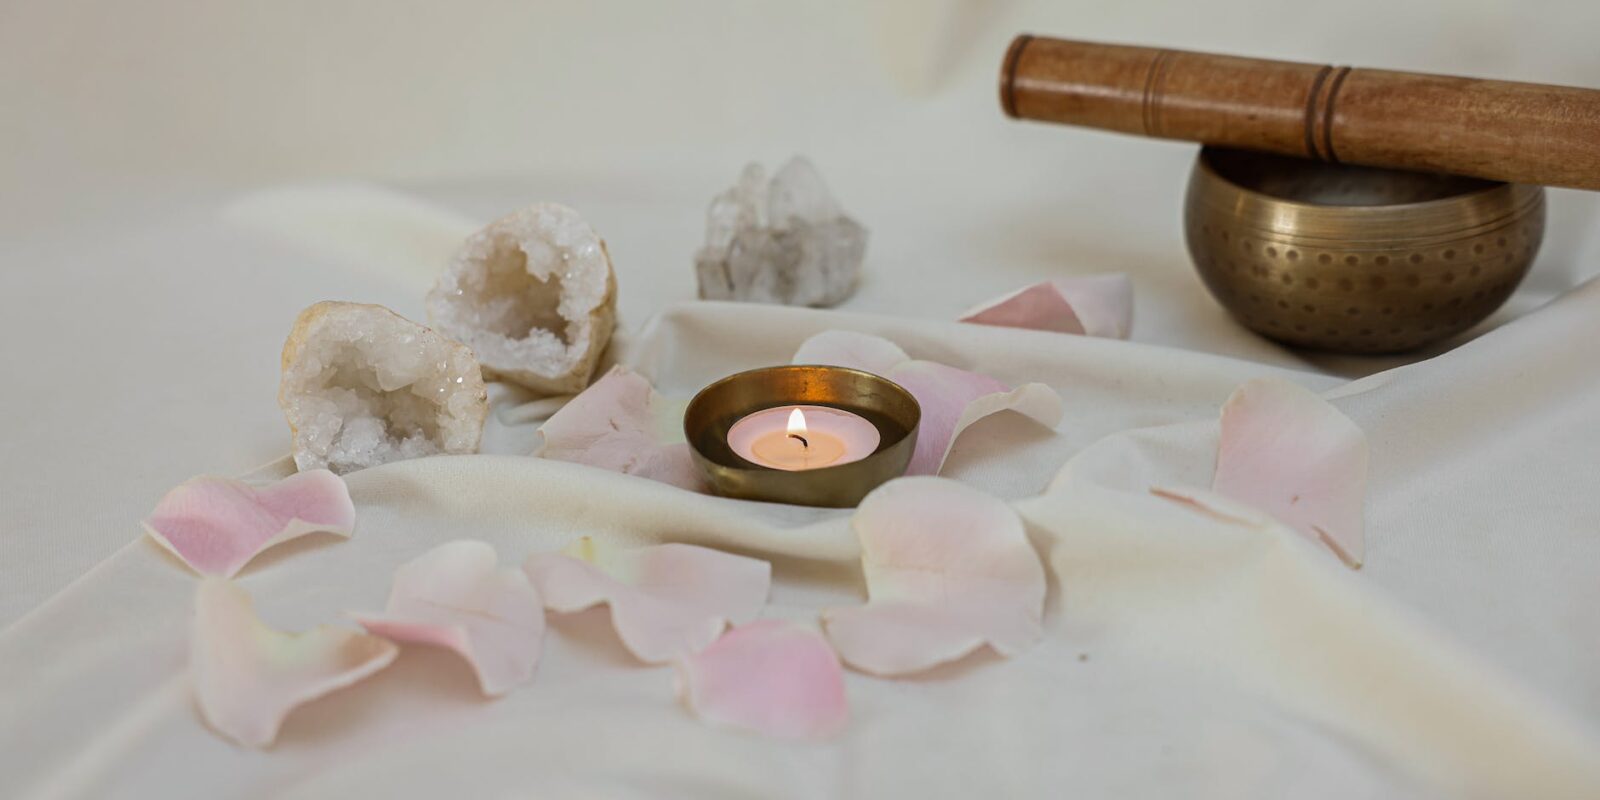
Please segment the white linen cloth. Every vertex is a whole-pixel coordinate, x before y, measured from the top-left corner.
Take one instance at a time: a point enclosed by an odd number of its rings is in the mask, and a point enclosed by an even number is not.
[[[554,618],[535,682],[496,702],[481,699],[466,667],[451,655],[412,646],[389,671],[294,712],[270,752],[242,751],[205,730],[192,706],[183,669],[195,577],[151,541],[135,541],[0,635],[0,772],[15,796],[389,796],[902,796],[1183,794],[1208,797],[1507,796],[1582,797],[1600,794],[1599,652],[1565,620],[1582,620],[1597,598],[1594,471],[1543,466],[1591,463],[1600,428],[1600,377],[1575,348],[1551,346],[1600,336],[1600,284],[1591,283],[1444,356],[1348,383],[1329,376],[1135,343],[915,319],[734,304],[691,303],[668,310],[619,348],[622,359],[680,398],[732,370],[784,362],[806,336],[832,327],[883,334],[915,355],[986,372],[1008,382],[1046,381],[1065,397],[1066,419],[1054,433],[1011,414],[984,419],[961,436],[944,473],[1015,502],[1051,575],[1044,642],[1012,660],[984,653],[906,680],[847,675],[852,723],[837,742],[800,745],[711,728],[674,702],[671,669],[640,666],[617,644],[603,609]],[[488,540],[508,564],[588,534],[627,543],[690,541],[772,560],[775,568],[770,616],[812,621],[819,609],[863,601],[849,513],[713,498],[602,470],[522,456],[533,437],[516,406],[521,394],[499,388],[483,455],[405,461],[348,475],[359,523],[350,542],[314,537],[269,550],[240,576],[270,624],[296,630],[382,605],[394,567],[449,538]],[[1150,485],[1209,485],[1220,404],[1242,380],[1274,374],[1325,392],[1368,433],[1372,448],[1366,568],[1357,573],[1285,528],[1248,535],[1148,493]],[[319,239],[290,219],[277,229],[331,251],[374,234]],[[457,220],[400,214],[400,229],[445,234]],[[342,212],[404,208],[378,195],[337,198]]]
[[[0,11],[0,289],[7,434],[0,438],[0,797],[505,796],[1592,796],[1600,698],[1596,548],[1600,394],[1592,357],[1600,289],[1580,283],[1600,269],[1600,197],[1552,190],[1551,223],[1539,263],[1485,336],[1450,354],[1347,385],[1344,380],[1426,358],[1345,359],[1288,351],[1242,331],[1203,292],[1184,256],[1177,218],[1191,147],[1001,120],[993,92],[998,56],[1015,32],[1600,86],[1599,5],[1585,0],[1350,0],[1336,4],[932,0],[818,3],[454,3],[396,7],[392,0],[272,4],[17,2]],[[673,702],[670,671],[634,665],[598,611],[555,622],[536,682],[498,702],[481,701],[468,671],[450,655],[411,647],[384,675],[296,711],[271,752],[239,751],[200,728],[181,676],[193,577],[137,534],[136,522],[168,487],[197,472],[234,473],[282,452],[288,437],[274,403],[277,349],[298,309],[326,298],[379,302],[419,319],[422,293],[460,229],[538,199],[580,208],[612,245],[628,329],[672,307],[627,353],[676,395],[736,367],[783,360],[805,334],[832,326],[878,330],[919,355],[1062,390],[1068,417],[1055,435],[1003,415],[978,423],[957,445],[946,473],[1015,501],[1052,573],[1047,641],[1013,661],[982,655],[909,681],[848,676],[854,721],[838,743],[794,746],[708,729]],[[506,563],[588,532],[636,541],[693,540],[775,560],[774,615],[811,619],[815,608],[862,599],[846,515],[701,498],[619,476],[509,454],[401,463],[350,477],[361,520],[351,542],[311,538],[263,556],[241,578],[270,624],[297,629],[382,606],[392,568],[436,542],[465,535],[492,541]],[[1238,541],[1142,496],[1147,481],[1206,482],[1218,404],[1241,379],[1280,374],[1333,396],[1372,441],[1366,568],[1354,574],[1293,537]],[[684,305],[705,203],[751,157],[772,164],[798,151],[812,155],[848,210],[872,229],[864,284],[845,314]],[[1133,274],[1139,306],[1132,344],[979,329],[936,321],[1030,281],[1110,269]],[[373,199],[238,194],[248,188],[331,175],[377,176],[456,211],[453,220],[405,199],[309,233],[305,225]],[[238,232],[217,216],[294,231],[317,252]],[[490,451],[526,449],[532,426],[494,423]]]

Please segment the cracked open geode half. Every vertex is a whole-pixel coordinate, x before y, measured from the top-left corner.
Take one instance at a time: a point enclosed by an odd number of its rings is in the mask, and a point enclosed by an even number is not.
[[[489,378],[498,377],[544,393],[563,394],[580,392],[587,384],[615,326],[616,284],[605,243],[572,208],[545,202],[517,211],[496,221],[466,239],[426,299],[429,321],[444,333],[470,346]]]
[[[299,471],[325,468],[340,474],[379,464],[442,453],[467,454],[476,452],[487,415],[487,393],[477,360],[468,348],[381,306],[341,302],[320,302],[301,312],[283,350],[279,402],[293,434],[293,455]]]

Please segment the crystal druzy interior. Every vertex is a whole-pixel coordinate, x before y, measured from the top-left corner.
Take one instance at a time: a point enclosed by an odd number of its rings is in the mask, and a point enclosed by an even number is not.
[[[427,299],[430,318],[443,332],[467,344],[490,373],[545,392],[575,392],[584,388],[614,326],[614,278],[603,242],[575,211],[555,204],[539,204],[503,217],[467,239]]]
[[[509,237],[499,237],[492,242],[490,255],[482,261],[482,269],[473,273],[461,289],[464,305],[470,308],[481,328],[510,340],[553,338],[563,346],[570,345],[569,321],[560,314],[561,274],[567,270],[572,257],[570,251],[559,251],[542,241],[529,242],[526,247]]]
[[[294,456],[299,470],[326,468],[339,473],[399,460],[443,453],[475,453],[486,416],[486,393],[477,362],[467,348],[379,306],[344,303],[320,303],[303,312],[285,348],[279,401],[294,433]]]

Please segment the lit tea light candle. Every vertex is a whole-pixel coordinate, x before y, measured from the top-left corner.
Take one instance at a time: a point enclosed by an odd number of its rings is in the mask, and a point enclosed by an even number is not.
[[[833,508],[853,507],[878,486],[905,473],[914,452],[922,413],[915,397],[903,387],[880,376],[849,368],[815,365],[787,365],[749,370],[725,377],[703,388],[685,408],[683,426],[692,461],[714,492],[727,497]]]
[[[755,464],[781,470],[794,471],[826,467],[860,460],[875,452],[880,442],[880,434],[876,426],[862,416],[843,410],[822,406],[783,406],[755,412],[737,421],[728,432],[729,447],[739,456]]]

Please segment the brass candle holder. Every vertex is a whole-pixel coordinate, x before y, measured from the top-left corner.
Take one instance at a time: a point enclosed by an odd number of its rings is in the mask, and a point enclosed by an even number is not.
[[[694,460],[714,490],[723,496],[823,507],[853,507],[877,486],[905,472],[915,447],[921,411],[916,399],[899,385],[872,373],[841,367],[800,365],[749,370],[722,379],[699,391],[685,410],[684,429]],[[871,454],[859,460],[807,470],[785,471],[753,463],[735,453],[727,442],[730,428],[742,418],[762,410],[791,405],[827,406],[856,414],[868,420],[879,432],[879,444]]]

